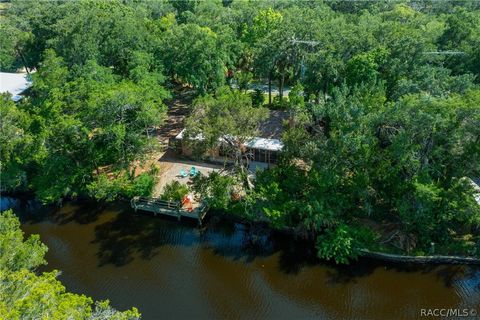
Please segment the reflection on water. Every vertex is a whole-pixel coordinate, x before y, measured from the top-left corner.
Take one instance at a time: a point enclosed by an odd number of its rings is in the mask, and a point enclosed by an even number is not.
[[[261,231],[253,235],[245,226],[227,222],[208,223],[206,228],[198,229],[194,222],[183,222],[133,213],[126,205],[68,204],[60,209],[42,208],[33,203],[27,204],[3,198],[1,202],[2,209],[13,206],[21,218],[26,233],[38,233],[50,249],[47,255],[48,265],[45,270],[58,269],[63,271],[60,278],[69,290],[89,295],[96,299],[110,299],[113,305],[120,309],[137,306],[145,319],[313,319],[419,319],[421,308],[477,308],[480,312],[480,268],[453,266],[398,266],[365,259],[349,266],[339,267],[317,261],[314,250],[308,244],[296,242],[286,237]]]

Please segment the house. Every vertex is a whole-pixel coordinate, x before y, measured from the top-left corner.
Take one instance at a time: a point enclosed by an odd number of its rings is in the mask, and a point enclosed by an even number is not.
[[[0,72],[0,93],[4,93],[9,92],[12,96],[12,101],[19,101],[22,97],[21,93],[22,93],[31,86],[31,82],[28,78],[28,74],[24,73],[10,73]]]
[[[280,140],[284,125],[284,121],[288,119],[288,112],[277,110],[272,110],[268,119],[260,124],[260,133],[258,137],[253,137],[244,144],[245,149],[245,154],[249,154],[249,161],[261,163],[268,165],[277,163],[278,155],[281,151],[284,145]],[[184,143],[184,135],[185,129],[183,129],[169,145],[179,154],[185,156],[192,156],[193,152],[188,145]],[[222,150],[223,139],[219,139],[218,148],[208,151],[205,157],[211,161],[220,162],[228,161],[227,155]],[[202,140],[202,136],[199,136],[194,139]]]

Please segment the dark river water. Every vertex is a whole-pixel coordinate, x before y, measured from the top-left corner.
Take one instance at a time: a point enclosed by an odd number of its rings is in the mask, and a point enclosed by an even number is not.
[[[460,266],[401,266],[363,259],[347,267],[339,267],[318,261],[309,245],[296,242],[285,236],[260,233],[252,243],[252,234],[243,225],[212,219],[204,229],[199,229],[194,222],[183,222],[134,213],[127,205],[67,204],[59,209],[45,209],[31,202],[18,202],[4,197],[1,201],[2,209],[13,207],[22,220],[22,228],[28,234],[40,234],[42,241],[50,247],[47,255],[48,265],[43,270],[62,270],[60,279],[70,291],[87,294],[95,299],[109,299],[113,306],[122,310],[135,305],[146,319],[422,319],[420,310],[431,308],[464,308],[480,310],[480,268]]]

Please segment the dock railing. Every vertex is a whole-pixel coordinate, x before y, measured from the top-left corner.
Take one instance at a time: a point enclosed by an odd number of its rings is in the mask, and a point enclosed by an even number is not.
[[[206,203],[202,201],[199,206],[190,211],[183,209],[181,203],[177,201],[168,201],[157,198],[153,198],[139,197],[138,196],[131,199],[131,206],[135,211],[140,210],[144,211],[151,212],[156,216],[159,214],[176,217],[180,221],[182,216],[190,218],[197,219],[201,226],[204,216],[205,217],[209,207]]]

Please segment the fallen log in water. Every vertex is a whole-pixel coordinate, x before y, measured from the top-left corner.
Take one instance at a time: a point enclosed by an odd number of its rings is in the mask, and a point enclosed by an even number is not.
[[[370,251],[367,249],[361,249],[360,251],[362,256],[367,257],[389,261],[396,262],[408,263],[425,264],[471,264],[480,265],[480,259],[470,257],[452,256],[433,255],[431,256],[413,256],[394,254],[385,253]]]

